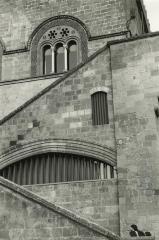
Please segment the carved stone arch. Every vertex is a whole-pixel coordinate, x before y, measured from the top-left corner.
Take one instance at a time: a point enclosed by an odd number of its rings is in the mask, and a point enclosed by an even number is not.
[[[110,92],[110,88],[104,86],[100,86],[98,87],[92,88],[90,91],[90,95],[91,95],[97,92],[102,92],[109,93]]]
[[[90,36],[90,34],[88,30],[84,24],[78,19],[74,17],[70,16],[62,15],[60,16],[56,16],[49,19],[40,24],[34,31],[30,37],[28,43],[28,50],[30,47],[31,51],[31,74],[32,78],[34,76],[41,75],[41,74],[38,68],[38,44],[43,35],[50,29],[54,27],[61,26],[66,26],[70,27],[74,29],[78,32],[79,36],[79,42],[81,49],[81,59],[83,63],[86,59],[88,54],[88,45],[87,43]]]
[[[12,181],[21,185],[40,184],[60,182],[73,181],[78,181],[103,179],[107,179],[114,178],[116,169],[114,159],[115,156],[113,150],[94,144],[86,142],[69,140],[62,140],[58,139],[53,141],[49,140],[37,142],[30,143],[23,146],[19,149],[9,152],[6,156],[1,156],[1,160],[0,175]]]
[[[98,160],[106,163],[112,166],[116,166],[116,151],[108,147],[89,142],[77,140],[63,139],[46,139],[46,140],[31,142],[18,147],[14,149],[11,149],[6,153],[0,156],[0,169],[2,169],[7,166],[13,163],[28,157],[39,154],[50,152],[68,153],[86,156],[87,157],[91,157]]]

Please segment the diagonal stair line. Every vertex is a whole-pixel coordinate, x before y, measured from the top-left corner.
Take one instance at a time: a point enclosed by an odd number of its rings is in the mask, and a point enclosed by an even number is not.
[[[53,88],[60,84],[63,81],[75,73],[88,63],[90,62],[103,52],[108,48],[108,47],[107,43],[105,46],[98,50],[93,54],[89,57],[88,57],[86,61],[81,63],[58,79],[54,82],[52,83],[37,94],[31,98],[19,107],[10,113],[0,120],[0,125],[1,125],[11,118],[26,107],[35,101],[49,91]],[[50,75],[50,79],[52,76],[53,75]]]
[[[0,185],[8,189],[25,198],[42,206],[67,218],[81,225],[86,228],[111,240],[121,240],[121,238],[117,235],[112,232],[111,231],[104,228],[76,214],[71,211],[64,208],[55,204],[51,203],[34,193],[28,190],[23,187],[12,182],[2,177],[0,177]]]

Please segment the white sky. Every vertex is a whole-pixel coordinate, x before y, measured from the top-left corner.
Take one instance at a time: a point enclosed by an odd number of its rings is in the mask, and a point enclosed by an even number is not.
[[[150,28],[152,32],[157,31],[159,31],[159,0],[144,0],[144,1],[146,8],[148,17],[150,24]]]

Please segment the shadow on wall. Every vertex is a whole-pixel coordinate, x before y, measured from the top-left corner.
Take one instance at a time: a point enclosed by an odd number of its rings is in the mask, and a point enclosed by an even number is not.
[[[136,225],[134,224],[132,225],[131,226],[131,230],[129,232],[130,236],[133,237],[137,237],[140,236],[138,237],[148,236],[152,236],[150,232],[146,231],[147,232],[140,231]]]

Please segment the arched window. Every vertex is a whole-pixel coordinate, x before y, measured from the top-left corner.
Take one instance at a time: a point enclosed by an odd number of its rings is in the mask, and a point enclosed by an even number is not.
[[[55,48],[57,43],[62,43],[64,47],[64,62],[65,60],[64,66],[65,66],[64,70],[65,72],[73,68],[78,64],[87,60],[88,54],[88,38],[90,37],[90,33],[85,25],[77,19],[71,16],[58,16],[60,17],[55,16],[45,21],[38,26],[34,31],[30,38],[28,43],[28,47],[31,47],[31,76],[39,76],[44,74],[55,73],[60,73],[63,68],[63,63],[60,63],[59,70],[57,65],[58,59],[60,59],[62,55],[62,49],[57,52],[56,60],[55,58]],[[45,71],[43,48],[44,45],[50,45],[52,49],[52,71],[48,70]]]
[[[52,71],[52,53],[51,46],[49,45],[45,45],[43,48],[43,74],[50,74]]]
[[[65,68],[65,54],[64,47],[62,43],[57,43],[59,44],[56,44],[55,48],[54,52],[55,50],[55,64],[54,62],[55,66],[55,73],[59,73],[64,72]]]
[[[70,70],[76,66],[78,61],[78,56],[77,45],[76,41],[72,40],[68,42],[68,69]]]
[[[108,124],[109,122],[108,111],[107,94],[108,93],[104,92],[100,91],[101,92],[97,92],[91,95],[92,109],[92,124],[95,125],[101,125]]]
[[[64,44],[63,42],[59,42],[54,45],[55,44],[50,45],[46,45],[42,48],[43,54],[42,53],[43,59],[43,74],[58,73],[62,73],[62,72],[70,70],[75,67],[78,63],[78,46],[76,41],[74,40],[70,40]]]
[[[45,33],[40,40],[39,45],[41,44],[42,48],[42,55],[41,53],[42,59],[41,58],[42,65],[42,73],[45,75],[52,73],[62,73],[72,69],[81,61],[82,56],[80,51],[81,47],[81,42],[79,34],[76,30],[69,26],[59,26],[52,28],[45,32]]]
[[[110,179],[115,177],[114,173],[114,167],[105,162],[99,161],[98,159],[90,157],[77,155],[69,153],[54,153],[46,153],[32,156],[13,163],[0,170],[0,175],[16,183],[21,185],[40,184],[73,181],[94,180],[99,179]]]

